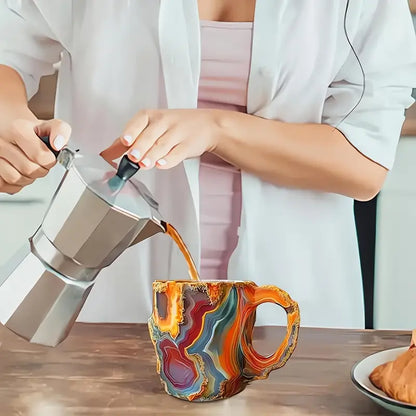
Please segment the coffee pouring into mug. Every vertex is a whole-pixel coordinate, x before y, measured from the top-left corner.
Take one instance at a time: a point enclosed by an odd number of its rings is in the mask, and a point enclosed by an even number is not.
[[[99,156],[79,154],[67,147],[58,152],[51,147],[48,138],[41,138],[66,171],[50,203],[41,225],[29,239],[22,251],[9,261],[0,275],[0,322],[18,335],[34,343],[55,347],[66,338],[89,294],[100,271],[108,266],[129,247],[159,232],[166,232],[167,225],[161,218],[157,203],[145,185],[139,181],[129,180],[140,168],[124,155],[116,170]]]

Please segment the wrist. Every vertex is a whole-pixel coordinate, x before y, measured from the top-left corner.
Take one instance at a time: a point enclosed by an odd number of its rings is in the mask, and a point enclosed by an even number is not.
[[[233,138],[238,136],[238,129],[239,123],[238,121],[241,117],[241,113],[236,111],[224,110],[213,110],[213,117],[215,129],[212,135],[213,137],[213,145],[210,151],[215,154],[219,155],[221,154],[221,150],[225,145],[226,147],[228,142],[233,140]]]

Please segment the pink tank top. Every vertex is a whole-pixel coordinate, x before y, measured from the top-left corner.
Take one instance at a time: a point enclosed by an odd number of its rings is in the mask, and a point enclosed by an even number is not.
[[[238,241],[238,228],[240,224],[241,206],[241,177],[239,169],[210,153],[205,153],[201,158],[199,177],[200,185],[201,273],[201,279],[227,279],[228,261]],[[248,79],[250,67],[252,32],[252,22],[223,22],[201,21],[201,68],[198,98],[198,108],[215,108],[235,111],[246,112]]]

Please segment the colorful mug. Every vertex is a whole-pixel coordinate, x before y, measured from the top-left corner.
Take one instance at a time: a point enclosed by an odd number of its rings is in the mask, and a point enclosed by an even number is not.
[[[154,281],[153,286],[153,313],[149,320],[149,331],[157,356],[157,371],[167,393],[178,398],[191,401],[210,401],[229,397],[243,390],[248,383],[254,380],[267,378],[271,371],[283,366],[291,355],[296,346],[299,327],[299,307],[286,292],[274,286],[266,286],[258,287],[254,282],[246,281]],[[282,306],[287,314],[287,332],[284,340],[275,353],[265,358],[252,347],[252,336],[255,320],[256,306],[266,302],[271,302]]]

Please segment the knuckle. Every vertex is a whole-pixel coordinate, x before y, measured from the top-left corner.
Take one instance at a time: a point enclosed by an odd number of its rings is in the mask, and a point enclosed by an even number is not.
[[[44,157],[44,163],[41,163],[42,167],[43,167],[47,170],[50,170],[57,162],[56,158],[54,157],[52,153],[48,152],[51,154]]]
[[[167,153],[167,152],[169,149],[169,147],[167,143],[163,141],[159,140],[158,140],[154,145],[152,149],[151,149],[154,153],[162,155],[163,154]]]
[[[9,168],[6,163],[6,165],[2,165],[1,174],[2,179],[4,184],[4,186],[11,185],[17,185],[21,179],[22,177],[18,171],[14,169]]]
[[[29,159],[36,165],[38,165],[41,167],[48,168],[48,169],[55,165],[56,161],[56,159],[54,155],[50,150],[45,147],[41,147],[43,148],[38,148],[32,152],[33,153],[29,155]]]
[[[157,161],[155,160],[158,159],[158,152],[154,151],[156,150],[152,148],[147,152],[144,155],[142,159],[149,159],[153,161]]]
[[[11,195],[14,195],[20,192],[23,188],[22,186],[17,186],[13,187],[14,188],[8,190],[7,193]]]
[[[139,110],[141,111],[137,111],[139,112],[137,113],[135,118],[143,118],[150,119],[151,115],[151,111],[149,110]]]
[[[151,120],[154,121],[159,122],[163,119],[164,113],[159,110],[153,110],[151,116]]]
[[[166,142],[164,140],[160,139],[158,139],[154,144],[153,148],[154,147],[156,149],[160,149],[166,147]]]
[[[12,185],[18,185],[22,182],[24,182],[24,177],[19,174],[10,174],[7,179],[7,182]]]
[[[25,166],[20,170],[22,175],[26,177],[32,177],[36,175],[36,169],[26,166]]]
[[[39,166],[31,166],[25,165],[21,170],[22,175],[29,178],[34,178],[39,177],[40,171]]]
[[[169,160],[173,162],[174,160],[175,162],[179,160],[184,159],[184,157],[183,153],[179,150],[175,148],[173,151],[169,153]]]
[[[137,141],[137,147],[141,149],[142,150],[144,150],[144,148],[148,148],[148,147],[152,146],[152,145],[154,141],[153,135],[149,131],[145,131],[139,135]]]
[[[39,169],[36,171],[34,176],[37,178],[41,178],[46,176],[49,172],[49,169],[45,169],[47,168],[43,169]]]

